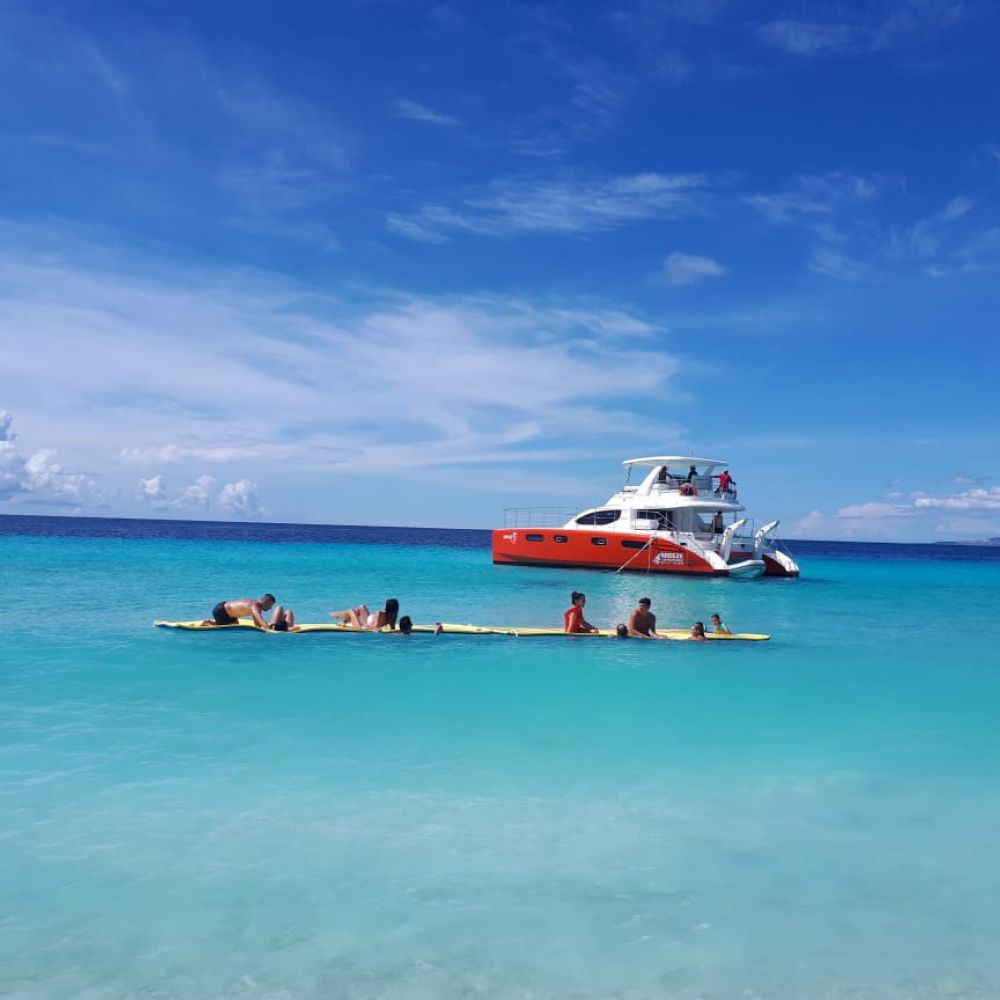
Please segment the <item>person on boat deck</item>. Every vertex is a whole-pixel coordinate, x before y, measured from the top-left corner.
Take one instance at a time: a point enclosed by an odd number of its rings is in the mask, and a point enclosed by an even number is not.
[[[651,601],[647,596],[639,599],[637,608],[631,612],[628,622],[628,636],[649,639],[665,639],[656,633],[656,616],[650,611]]]
[[[712,530],[714,534],[722,534],[725,529],[722,511],[717,511],[714,516],[712,524]]]
[[[691,484],[697,475],[697,471],[696,466],[692,464],[689,469],[686,479],[686,481]]]
[[[667,484],[670,478],[669,469],[667,466],[661,466],[658,471],[657,482],[659,484]]]
[[[212,619],[203,621],[202,625],[236,625],[240,616],[250,617],[257,626],[261,628],[269,627],[263,615],[274,606],[276,598],[272,594],[266,593],[259,599],[245,598],[219,602],[213,609]]]
[[[286,632],[294,629],[295,623],[295,615],[292,609],[286,609],[279,604],[274,610],[269,627],[272,631],[279,631]]]
[[[712,626],[713,632],[719,634],[732,634],[731,631],[722,621],[719,614],[716,613],[711,615],[710,621]]]
[[[703,622],[697,621],[692,625],[690,634],[693,641],[702,642],[706,641],[706,636]]]
[[[716,493],[721,494],[725,494],[731,492],[731,486],[735,486],[736,482],[731,476],[727,468],[718,476],[718,485]]]
[[[394,598],[386,599],[384,610],[372,613],[364,603],[352,608],[341,611],[334,611],[329,613],[330,617],[356,629],[376,631],[387,626],[391,630],[395,630],[399,609],[399,601]]]
[[[564,613],[564,632],[569,633],[589,633],[598,631],[595,627],[585,620],[583,616],[583,611],[586,601],[585,593],[573,591],[571,595],[571,605]]]

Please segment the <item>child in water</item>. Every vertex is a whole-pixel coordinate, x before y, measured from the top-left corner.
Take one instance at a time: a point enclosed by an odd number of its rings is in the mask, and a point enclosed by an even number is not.
[[[711,623],[714,633],[719,634],[732,634],[730,629],[722,622],[718,613],[711,615]]]

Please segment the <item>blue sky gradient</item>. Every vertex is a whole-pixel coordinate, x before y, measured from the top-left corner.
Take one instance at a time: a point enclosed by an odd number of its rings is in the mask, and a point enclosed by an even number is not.
[[[1000,535],[1000,430],[996,416],[1000,153],[997,53],[1000,15],[991,3],[898,0],[863,4],[698,2],[456,5],[393,2],[293,3],[57,3],[0,2],[0,183],[4,192],[0,236],[0,510],[492,527],[507,504],[592,505],[617,488],[623,457],[691,451],[727,458],[752,512],[781,517],[785,536],[930,540]]]

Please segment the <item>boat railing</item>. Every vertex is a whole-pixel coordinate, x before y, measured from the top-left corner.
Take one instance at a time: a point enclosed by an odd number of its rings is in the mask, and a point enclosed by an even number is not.
[[[736,489],[730,488],[726,493],[718,494],[718,476],[697,475],[690,482],[699,496],[705,496],[716,495],[728,501],[736,500]],[[662,481],[654,481],[650,488],[651,494],[664,493],[687,493],[688,480],[684,477],[678,479],[671,477]]]
[[[572,518],[578,512],[575,508],[555,507],[513,507],[504,509],[504,528],[527,528],[560,527]]]

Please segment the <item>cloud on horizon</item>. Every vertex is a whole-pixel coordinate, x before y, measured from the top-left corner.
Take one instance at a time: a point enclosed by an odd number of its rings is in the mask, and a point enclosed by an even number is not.
[[[276,470],[421,477],[419,470],[473,464],[489,469],[470,488],[502,489],[504,463],[561,461],[612,443],[640,421],[635,404],[654,400],[679,370],[679,361],[659,346],[660,328],[623,309],[579,300],[559,303],[476,295],[430,298],[384,292],[355,307],[272,275],[137,277],[122,270],[99,272],[21,256],[6,261],[6,295],[0,303],[0,337],[13,343],[22,329],[32,329],[31,343],[9,356],[9,376],[19,387],[17,408],[33,435],[54,435],[86,464],[87,474],[75,479],[53,463],[50,451],[16,473],[18,484],[32,478],[36,492],[85,495],[84,483],[124,479],[130,466],[146,470],[137,490],[134,477],[121,484],[136,503],[174,510],[204,504],[203,493],[167,493],[161,467],[167,464],[192,480],[231,468],[213,506],[246,516],[259,509],[261,492]],[[620,346],[646,340],[641,369]],[[665,422],[658,426],[665,440],[677,432]],[[218,343],[239,344],[235,351],[215,349]]]

